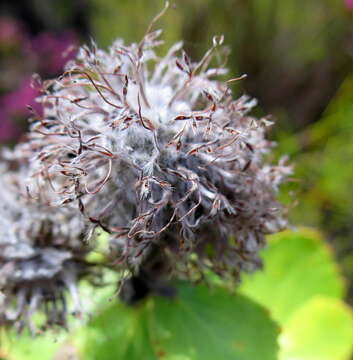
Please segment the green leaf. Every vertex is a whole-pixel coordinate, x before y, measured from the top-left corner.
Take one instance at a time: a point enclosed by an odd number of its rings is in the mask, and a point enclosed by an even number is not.
[[[349,359],[353,349],[353,318],[352,309],[339,300],[325,297],[316,297],[308,302],[294,313],[289,320],[285,327],[284,332],[280,339],[281,345],[280,360],[293,360],[297,359],[304,360],[336,360]]]
[[[268,248],[263,252],[265,271],[246,277],[241,287],[241,291],[265,306],[269,308],[274,317],[282,326],[283,330],[280,340],[280,360],[348,360],[353,347],[353,319],[351,309],[341,301],[344,290],[343,284],[332,255],[319,234],[308,230],[302,230],[298,232],[284,232],[271,237]]]
[[[220,288],[208,289],[203,286],[194,287],[183,284],[178,286],[178,294],[175,299],[155,298],[150,299],[136,308],[127,307],[121,304],[113,304],[109,306],[92,320],[87,329],[80,334],[80,349],[84,359],[95,360],[142,360],[200,360],[228,359],[241,360],[276,360],[278,351],[277,338],[279,331],[277,326],[270,318],[268,313],[260,306],[243,296],[235,296]]]
[[[84,328],[79,337],[79,348],[83,354],[82,358],[93,360],[128,360],[141,359],[148,360],[155,359],[147,332],[147,324],[146,315],[147,309],[144,305],[137,308],[130,308],[118,303],[114,303],[106,308],[97,316],[92,320],[88,327]]]
[[[153,344],[165,360],[179,359],[208,360],[222,359],[253,360],[259,359],[264,360],[277,359],[277,344],[276,340],[279,330],[275,323],[271,321],[265,310],[245,297],[232,295],[224,289],[208,289],[203,286],[193,287],[184,285],[179,288],[178,297],[172,301],[162,298],[155,299],[151,316],[151,335]]]
[[[61,333],[56,335],[50,332],[44,335],[34,337],[34,336],[29,335],[27,331],[17,336],[13,330],[9,333],[5,334],[1,337],[1,349],[0,353],[4,353],[6,357],[5,358],[9,360],[36,360],[40,358],[42,360],[52,360],[63,341],[66,336],[66,334]]]
[[[242,293],[247,295],[270,310],[273,316],[280,324],[284,324],[296,310],[299,307],[316,295],[322,295],[335,298],[342,298],[344,290],[343,283],[331,253],[319,234],[309,230],[303,230],[296,232],[286,231],[270,237],[268,247],[262,254],[264,261],[264,270],[244,278],[239,290]]]

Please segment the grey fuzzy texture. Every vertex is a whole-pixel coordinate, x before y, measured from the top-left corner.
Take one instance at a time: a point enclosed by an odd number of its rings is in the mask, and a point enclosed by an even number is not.
[[[274,144],[266,138],[267,129],[273,124],[266,118],[258,119],[248,115],[257,102],[245,95],[234,99],[228,83],[217,79],[227,73],[226,69],[214,65],[214,54],[221,53],[223,38],[215,37],[211,48],[199,62],[192,62],[182,49],[182,42],[175,44],[163,58],[158,57],[153,49],[159,44],[159,30],[146,35],[140,43],[127,46],[119,39],[105,52],[93,44],[80,49],[77,59],[67,64],[65,73],[59,78],[40,83],[44,115],[33,114],[29,142],[18,147],[14,153],[31,153],[31,171],[28,184],[31,194],[51,193],[52,205],[76,208],[90,225],[88,239],[98,225],[110,233],[111,256],[117,269],[126,269],[135,274],[148,271],[156,257],[162,258],[163,266],[157,270],[180,278],[202,277],[205,270],[211,269],[223,276],[237,278],[242,271],[252,271],[261,265],[258,253],[265,243],[265,235],[279,231],[287,226],[282,208],[275,198],[279,186],[292,173],[284,158],[274,166],[265,161]]]
[[[90,249],[82,241],[86,226],[80,217],[74,215],[71,210],[53,208],[49,206],[47,197],[34,199],[29,196],[24,182],[28,169],[19,164],[14,171],[6,161],[0,164],[1,173],[0,182],[0,259],[0,289],[2,296],[0,307],[0,325],[13,325],[19,332],[26,326],[32,334],[36,334],[41,329],[55,326],[66,327],[68,312],[79,314],[82,310],[77,287],[78,281],[83,275],[89,272],[84,259]],[[33,315],[40,310],[45,316],[43,321],[39,324],[34,324]],[[67,306],[66,293],[71,295],[72,307]]]

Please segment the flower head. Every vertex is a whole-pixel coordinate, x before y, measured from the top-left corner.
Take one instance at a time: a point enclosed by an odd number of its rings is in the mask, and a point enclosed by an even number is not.
[[[21,167],[17,170],[11,169],[9,164],[1,163],[0,191],[2,200],[0,204],[0,287],[3,297],[0,307],[0,324],[13,324],[20,332],[26,325],[33,334],[37,332],[32,316],[40,309],[45,315],[45,320],[41,327],[56,326],[66,326],[66,317],[68,310],[66,302],[66,292],[70,293],[73,304],[72,312],[77,313],[81,312],[81,307],[76,284],[79,278],[90,272],[84,258],[90,248],[82,243],[82,238],[85,226],[82,220],[67,209],[54,209],[49,207],[47,199],[43,198],[34,200],[28,194],[23,180],[26,176],[25,169]]]
[[[281,230],[285,225],[280,205],[276,201],[274,195],[291,170],[283,161],[273,166],[263,160],[274,144],[266,138],[266,131],[271,122],[267,119],[256,119],[248,113],[257,102],[246,95],[234,100],[227,83],[216,79],[226,74],[226,68],[210,67],[214,62],[213,56],[222,44],[224,37],[215,37],[211,48],[199,62],[192,62],[182,49],[182,43],[176,43],[162,59],[153,50],[159,43],[160,30],[147,34],[139,44],[125,45],[122,40],[115,41],[108,51],[99,50],[95,44],[81,48],[76,59],[66,64],[66,71],[60,78],[44,82],[41,99],[45,115],[32,117],[30,145],[37,153],[32,162],[31,193],[40,192],[51,188],[56,197],[56,204],[77,204],[80,211],[93,227],[100,226],[111,234],[110,241],[112,252],[119,266],[135,273],[144,273],[151,283],[156,262],[163,265],[155,271],[191,277],[209,268],[223,275],[237,276],[241,271],[257,269],[260,264],[258,252],[265,242],[264,235]]]

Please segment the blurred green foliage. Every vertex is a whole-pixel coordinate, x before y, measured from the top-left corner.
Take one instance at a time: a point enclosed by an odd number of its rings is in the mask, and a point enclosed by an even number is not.
[[[259,99],[264,113],[272,113],[281,119],[281,126],[291,131],[301,128],[314,120],[324,109],[340,83],[353,67],[349,54],[350,38],[352,34],[352,19],[342,0],[280,0],[176,0],[171,2],[171,7],[155,26],[164,30],[163,38],[167,47],[177,40],[183,39],[186,50],[193,59],[199,59],[210,46],[213,35],[225,34],[225,43],[231,50],[227,65],[231,71],[230,77],[244,73],[249,75],[248,79],[241,84],[241,91],[245,91]],[[93,0],[92,19],[94,36],[101,46],[107,46],[118,36],[130,41],[140,41],[150,21],[163,7],[164,0],[137,1],[119,0]]]
[[[353,338],[352,333],[353,329],[352,324],[352,316],[351,309],[340,300],[319,296],[310,300],[297,310],[285,325],[284,332],[280,339],[281,349],[279,358],[282,360],[291,360],[295,359],[308,360],[336,360],[349,359],[352,351]]]
[[[240,291],[262,304],[271,310],[275,320],[282,324],[286,323],[296,310],[313,297],[319,295],[337,299],[343,298],[344,292],[343,281],[333,260],[330,251],[324,244],[321,236],[312,231],[304,230],[291,232],[287,231],[269,237],[269,246],[262,254],[264,262],[264,270],[244,278],[240,286]]]
[[[333,246],[338,259],[342,265],[345,275],[350,282],[353,277],[353,198],[350,193],[353,179],[353,76],[351,75],[345,79],[335,97],[331,102],[320,120],[309,126],[294,136],[287,133],[280,134],[278,153],[286,152],[291,155],[296,168],[296,181],[288,187],[295,191],[295,197],[298,201],[297,205],[290,212],[291,221],[295,224],[303,224],[317,227],[325,231],[328,240]],[[350,284],[350,300],[352,295],[352,284]]]
[[[153,18],[164,9],[165,1],[153,0],[147,2],[143,0],[137,0],[133,2],[126,0],[107,0],[103,2],[96,0],[92,0],[92,16],[91,20],[93,29],[94,37],[99,46],[108,47],[117,37],[124,39],[125,43],[140,42]],[[163,38],[167,46],[181,39],[180,37],[183,21],[183,13],[174,9],[170,9],[160,20],[157,25],[158,28],[163,28]]]
[[[306,360],[316,359],[321,360],[332,360],[349,359],[353,348],[353,310],[342,301],[345,294],[344,284],[329,247],[324,243],[323,238],[319,233],[306,229],[287,231],[270,237],[268,248],[263,252],[264,266],[264,271],[244,277],[239,291],[269,309],[274,319],[281,325],[280,347],[279,360],[286,360],[297,359]]]

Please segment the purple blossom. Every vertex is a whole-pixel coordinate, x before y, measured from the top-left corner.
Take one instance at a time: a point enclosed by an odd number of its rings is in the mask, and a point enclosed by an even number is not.
[[[0,113],[0,142],[6,142],[10,141],[18,136],[18,131],[11,121],[3,114],[5,113]]]
[[[5,114],[10,117],[23,116],[28,115],[27,105],[30,105],[38,111],[40,110],[40,106],[35,100],[39,94],[37,89],[32,86],[32,77],[28,76],[22,79],[18,87],[13,91],[7,94],[2,96],[0,100],[2,108]]]
[[[0,128],[0,141],[5,142],[18,138],[24,126],[20,126],[20,120],[24,120],[28,115],[27,105],[31,106],[35,111],[40,112],[41,106],[34,100],[38,95],[38,90],[31,85],[33,72],[51,76],[55,75],[62,71],[65,63],[73,57],[75,53],[73,46],[78,42],[78,38],[73,32],[69,31],[60,34],[46,33],[42,33],[32,38],[24,33],[19,23],[9,18],[0,18],[0,45],[12,45],[18,47],[26,59],[26,64],[32,68],[30,74],[20,74],[18,85],[11,91],[6,93],[0,97],[0,105],[2,110]]]
[[[27,107],[28,105],[34,108],[39,113],[41,106],[35,100],[38,95],[38,90],[33,88],[31,85],[31,77],[25,77],[20,83],[17,89],[0,97],[0,104],[2,111],[0,121],[0,141],[10,141],[15,139],[21,134],[20,128],[16,124],[16,119],[24,118],[29,115]]]
[[[353,0],[344,0],[345,5],[349,10],[353,10]]]
[[[5,46],[17,46],[22,43],[24,37],[23,30],[23,29],[20,23],[14,19],[9,17],[0,17],[0,47]]]
[[[42,74],[52,75],[61,72],[67,61],[71,59],[75,55],[72,46],[78,43],[77,35],[71,31],[67,31],[59,34],[44,32],[29,40],[25,45],[25,54],[33,59],[37,67],[36,71]]]

